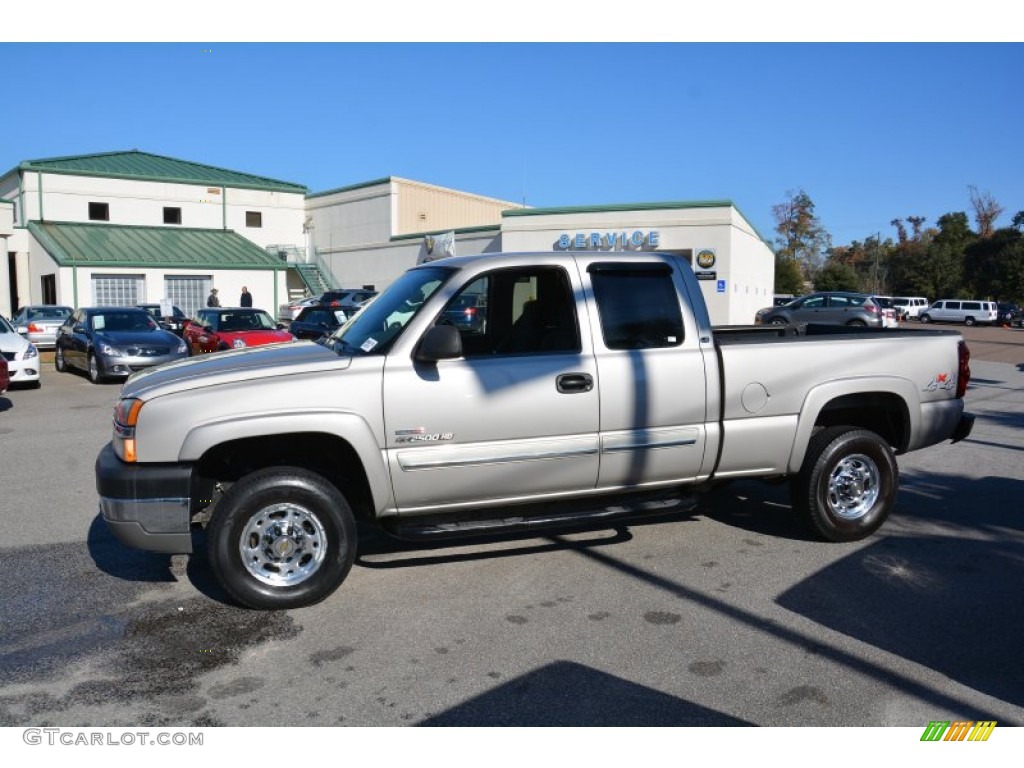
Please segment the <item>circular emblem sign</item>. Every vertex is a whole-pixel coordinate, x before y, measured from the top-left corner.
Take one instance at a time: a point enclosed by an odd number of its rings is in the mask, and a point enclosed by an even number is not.
[[[716,258],[714,250],[705,249],[698,252],[696,259],[696,262],[699,267],[703,269],[711,269],[715,264]]]

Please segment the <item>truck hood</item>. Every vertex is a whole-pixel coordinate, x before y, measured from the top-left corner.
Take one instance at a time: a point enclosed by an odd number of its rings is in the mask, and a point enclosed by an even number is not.
[[[351,357],[340,356],[333,351],[311,341],[298,341],[244,349],[219,352],[166,364],[134,374],[124,383],[121,397],[140,397],[146,399],[180,391],[278,376],[347,369],[351,363]]]

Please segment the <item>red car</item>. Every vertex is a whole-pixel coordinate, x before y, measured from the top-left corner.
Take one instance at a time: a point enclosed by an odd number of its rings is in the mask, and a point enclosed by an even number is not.
[[[8,367],[6,359],[0,354],[0,395],[4,394],[10,385],[10,380]]]
[[[283,329],[282,325],[275,323],[267,312],[258,309],[244,308],[209,308],[199,310],[195,318],[186,325],[183,331],[183,337],[192,355],[275,343],[294,341],[294,336]]]

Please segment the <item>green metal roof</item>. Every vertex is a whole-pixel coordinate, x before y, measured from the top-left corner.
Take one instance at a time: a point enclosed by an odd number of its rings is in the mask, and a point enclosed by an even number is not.
[[[29,221],[28,230],[60,266],[139,268],[234,269],[280,269],[286,265],[277,257],[232,230],[112,225],[108,224]]]
[[[680,209],[703,208],[722,208],[735,207],[731,200],[712,200],[710,201],[654,202],[616,204],[601,206],[587,206],[513,209],[502,211],[502,217],[553,215],[600,212]]]
[[[391,176],[387,176],[382,178],[345,186],[314,193],[307,194],[306,197],[309,198],[321,197],[333,194],[390,183],[395,178]]]
[[[290,192],[304,195],[308,189],[303,185],[134,150],[127,151],[27,160],[18,166],[22,171],[38,171],[65,174],[185,183]]]

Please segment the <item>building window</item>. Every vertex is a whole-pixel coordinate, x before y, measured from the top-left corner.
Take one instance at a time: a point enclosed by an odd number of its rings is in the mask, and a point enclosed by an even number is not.
[[[140,275],[93,275],[92,280],[92,302],[94,306],[133,306],[143,301],[145,296],[145,289],[144,278]]]
[[[56,276],[53,274],[41,275],[42,302],[45,304],[57,304],[56,283]]]
[[[180,225],[182,221],[181,212],[181,207],[163,207],[163,224],[175,224]]]
[[[262,213],[258,211],[247,211],[245,215],[246,217],[246,226],[256,228],[262,227]]]
[[[109,203],[104,203],[90,202],[88,205],[89,220],[94,221],[109,221]]]

